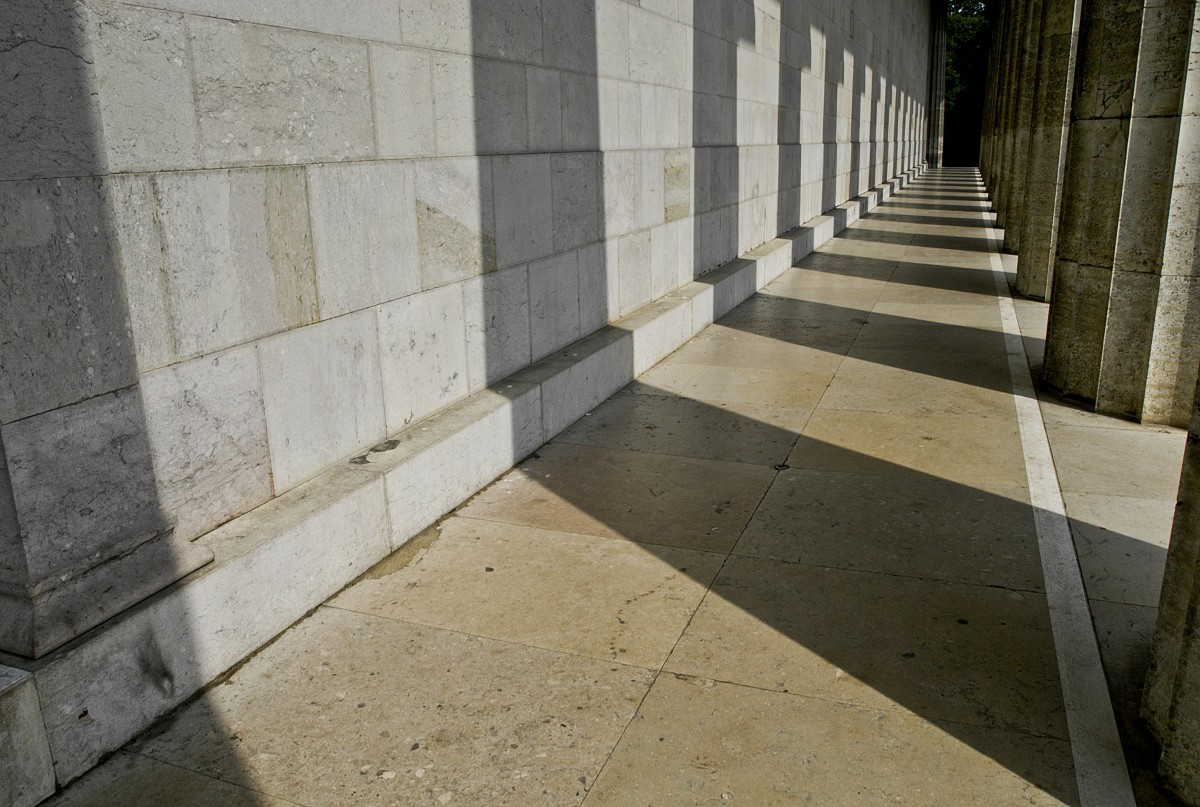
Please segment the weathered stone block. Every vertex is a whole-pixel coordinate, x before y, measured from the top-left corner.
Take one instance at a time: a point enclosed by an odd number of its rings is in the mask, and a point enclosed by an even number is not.
[[[601,146],[600,86],[598,81],[594,76],[575,73],[562,73],[560,78],[562,107],[562,149],[569,151],[595,151]],[[614,117],[612,124],[617,123]]]
[[[496,208],[496,238],[497,258],[500,266],[510,266],[550,254],[553,249],[554,238],[551,197],[551,155],[513,155],[497,157],[493,162],[494,197]]]
[[[437,54],[433,63],[437,143],[439,152],[444,155],[506,153],[526,151],[528,147],[528,132],[526,67],[508,62],[478,59],[451,54]]]
[[[629,18],[629,5],[621,0],[596,0],[596,40],[597,68],[601,76],[625,80],[629,79],[629,43],[630,39]]]
[[[394,0],[361,0],[350,5],[336,0],[309,0],[301,5],[279,0],[248,4],[240,0],[148,0],[144,5],[208,17],[213,17],[335,35],[388,42],[400,42],[400,21]]]
[[[578,253],[572,251],[532,262],[528,265],[530,304],[530,333],[532,357],[535,361],[579,338],[580,334]]]
[[[201,164],[199,138],[192,96],[186,30],[181,16],[125,6],[99,4],[86,6],[88,17],[87,37],[92,56],[91,90],[96,99],[106,168],[112,172],[197,167]]]
[[[590,245],[579,250],[579,281],[580,333],[585,336],[602,327],[618,315],[617,308],[618,302],[617,243],[610,241]]]
[[[528,149],[536,152],[557,151],[562,148],[563,137],[562,104],[560,71],[541,68],[529,67],[526,72],[528,127],[529,138]]]
[[[501,0],[477,5],[472,23],[475,52],[485,55],[539,65],[543,60],[543,43],[542,6],[548,4],[546,0]]]
[[[684,26],[658,15],[631,6],[629,10],[629,68],[630,78],[636,81],[681,88],[686,87],[689,74],[689,53],[687,47],[687,30]]]
[[[553,248],[555,252],[565,251],[597,241],[600,237],[601,220],[604,214],[604,197],[600,182],[600,154],[593,152],[551,154],[551,185]]]
[[[5,183],[0,188],[0,333],[0,422],[9,422],[123,387],[136,381],[136,368],[117,253],[104,188],[99,180],[86,178]]]
[[[429,55],[421,51],[371,42],[370,53],[375,105],[375,124],[380,157],[397,157],[432,156],[435,152],[435,136],[432,69]]]
[[[529,381],[540,384],[542,420],[546,442],[634,379],[633,370],[632,339],[628,333],[612,328],[605,328],[573,345],[568,353],[555,354],[512,377],[513,382]]]
[[[374,129],[371,110],[368,48],[364,42],[208,18],[190,18],[189,26],[195,74],[194,91],[203,147],[209,165],[229,165],[347,159],[374,155]]]
[[[626,234],[636,227],[638,214],[641,207],[641,193],[642,189],[639,154],[635,151],[618,151],[602,153],[603,186],[605,201],[605,236],[609,238]]]
[[[691,151],[684,148],[665,152],[663,166],[663,195],[664,221],[671,222],[690,217],[692,210],[692,198],[693,190],[691,156]]]
[[[492,160],[487,158],[459,158],[415,162],[417,223],[422,287],[429,288],[495,271],[497,267],[495,225],[492,186]]]
[[[630,313],[651,300],[651,239],[649,230],[644,230],[621,237],[618,243],[619,309],[622,315]]]
[[[398,431],[465,395],[468,389],[465,316],[462,283],[423,292],[379,307],[378,314],[384,400],[387,430],[390,434]]]
[[[596,3],[592,0],[556,0],[556,2],[542,2],[543,61],[545,65],[595,75],[597,54]]]
[[[527,267],[523,265],[467,280],[463,285],[469,389],[473,392],[504,378],[530,363],[529,294]]]
[[[258,344],[275,491],[281,493],[312,477],[331,464],[385,437],[384,414],[375,310],[366,310],[271,337]]]
[[[644,373],[692,337],[691,313],[692,307],[689,301],[668,297],[645,306],[634,314],[613,324],[614,328],[631,333],[633,338],[633,370],[635,377]]]
[[[652,227],[663,223],[665,214],[664,203],[664,152],[659,150],[643,150],[640,154],[640,168],[641,188],[637,225],[639,229]]]
[[[421,288],[414,173],[411,162],[392,161],[311,165],[307,168],[317,286],[322,318],[328,318],[400,298]]]
[[[27,672],[0,665],[0,799],[12,807],[32,807],[51,795],[55,789],[54,769],[33,677]]]
[[[617,147],[621,149],[636,149],[643,146],[642,139],[641,106],[641,85],[629,82],[620,82],[617,87],[618,133]]]
[[[142,377],[141,386],[147,429],[160,507],[173,522],[177,538],[190,540],[268,500],[272,494],[270,461],[256,347],[248,345],[157,370]]]
[[[95,127],[98,111],[93,89],[90,52],[86,45],[87,29],[85,7],[64,3],[48,4],[42,0],[12,0],[5,5],[5,23],[0,30],[0,75],[5,76],[5,113],[0,119],[0,141],[6,145],[0,152],[0,180],[95,174],[104,169],[104,157]]]
[[[511,380],[502,391],[485,390],[441,412],[426,422],[421,430],[410,430],[398,435],[396,444],[389,451],[373,452],[367,456],[368,466],[384,470],[394,546],[398,547],[521,460],[544,442],[541,417],[540,390],[537,386]]]
[[[178,357],[197,356],[316,320],[317,300],[303,168],[299,167],[163,174],[154,178],[166,265],[165,271]]]
[[[680,245],[680,230],[674,223],[660,225],[652,229],[650,233],[651,247],[650,251],[651,299],[657,299],[675,289],[679,284],[681,249],[685,246],[690,248],[690,244]]]

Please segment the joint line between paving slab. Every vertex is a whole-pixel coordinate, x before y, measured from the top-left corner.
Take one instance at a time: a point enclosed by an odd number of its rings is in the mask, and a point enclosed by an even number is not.
[[[1135,807],[1136,803],[1124,757],[1080,568],[1039,404],[1033,384],[1006,272],[999,254],[1000,240],[985,207],[981,207],[982,221],[990,245],[989,254],[1001,314],[1031,502],[1033,507],[1046,593],[1081,807]]]

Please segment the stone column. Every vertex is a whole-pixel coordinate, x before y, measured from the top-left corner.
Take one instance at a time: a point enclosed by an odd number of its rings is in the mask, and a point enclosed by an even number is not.
[[[1189,180],[1195,159],[1188,153],[1193,144],[1179,141],[1180,119],[1195,9],[1195,0],[1151,0],[1144,11],[1118,225],[1096,399],[1096,410],[1142,419],[1158,316],[1176,319],[1174,346],[1158,352],[1160,369],[1180,365],[1180,350],[1187,354],[1196,349],[1177,337],[1189,328],[1184,315],[1194,296],[1191,282],[1192,260],[1181,266],[1177,249],[1170,267],[1163,265],[1169,218],[1194,220],[1198,201]],[[1168,422],[1187,424],[1188,408],[1186,404],[1176,412],[1160,412]],[[1196,368],[1195,360],[1187,360],[1187,370]],[[1183,186],[1175,190],[1176,178]]]
[[[982,136],[980,169],[984,180],[989,188],[993,188],[997,177],[997,147],[999,137],[1004,96],[1003,75],[1005,60],[1007,56],[1007,34],[1010,18],[1011,3],[1000,3],[995,18],[991,45],[989,50],[988,95],[985,108]]]
[[[1200,388],[1196,388],[1193,400],[1190,429],[1186,446],[1177,506],[1168,553],[1148,674],[1142,702],[1142,715],[1163,747],[1159,770],[1168,785],[1188,804],[1200,804]]]
[[[1043,374],[1047,384],[1065,394],[1093,402],[1096,397],[1116,239],[1143,6],[1134,0],[1108,0],[1083,5],[1062,198],[1062,205]]]
[[[17,3],[21,25],[0,29],[0,70],[7,78],[0,130],[0,266],[0,649],[34,658],[75,637],[212,559],[210,551],[176,538],[160,506],[130,324],[130,307],[119,266],[119,250],[136,244],[120,242],[115,226],[113,185],[98,176],[106,170],[105,144],[98,130],[101,108],[89,38],[99,23],[74,4]],[[140,300],[147,312],[154,301]]]
[[[1049,298],[1056,250],[1072,90],[1074,79],[1080,17],[1084,0],[1043,0],[1043,19],[1036,80],[1037,91],[1033,103],[1017,275],[1017,290],[1025,296],[1044,300]]]
[[[930,60],[929,77],[929,93],[927,122],[928,128],[928,143],[926,159],[930,168],[939,168],[943,165],[947,42],[947,7],[944,0],[934,0],[931,6]]]
[[[1014,90],[1018,83],[1020,50],[1019,45],[1025,10],[1030,0],[1015,0],[1010,10],[1008,29],[1005,34],[1006,56],[1000,84],[1002,105],[999,138],[996,156],[997,168],[995,182],[992,192],[993,206],[996,212],[996,226],[1003,227],[1006,220],[1006,210],[1007,190],[1010,179],[1013,131],[1016,117],[1016,102]]]
[[[1003,246],[1005,250],[1016,253],[1020,248],[1025,202],[1025,185],[1034,95],[1035,97],[1044,0],[1030,0],[1022,38],[1018,83],[1014,88],[1016,95],[1016,117],[1014,129],[1013,154],[1005,206],[1007,212]]]

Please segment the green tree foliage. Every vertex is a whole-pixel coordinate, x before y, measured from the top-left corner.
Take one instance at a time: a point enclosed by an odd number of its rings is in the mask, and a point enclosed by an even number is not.
[[[981,91],[986,70],[990,32],[990,27],[986,4],[983,0],[948,0],[946,85],[945,98],[948,113],[956,107],[963,92],[973,93]]]

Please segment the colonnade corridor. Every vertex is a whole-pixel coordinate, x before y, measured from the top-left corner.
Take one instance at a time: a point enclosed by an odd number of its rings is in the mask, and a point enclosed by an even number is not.
[[[1125,733],[1139,805],[1157,804],[1134,720],[1153,624],[1186,432],[1118,421],[1033,395],[1027,358],[1039,362],[1046,306],[1009,297],[1012,257],[1000,255],[983,184],[973,169],[930,170],[624,389],[546,446],[52,801],[54,805],[546,805],[1076,805],[1133,804],[1115,729]],[[1095,636],[1113,692],[1115,719],[1105,695]]]

